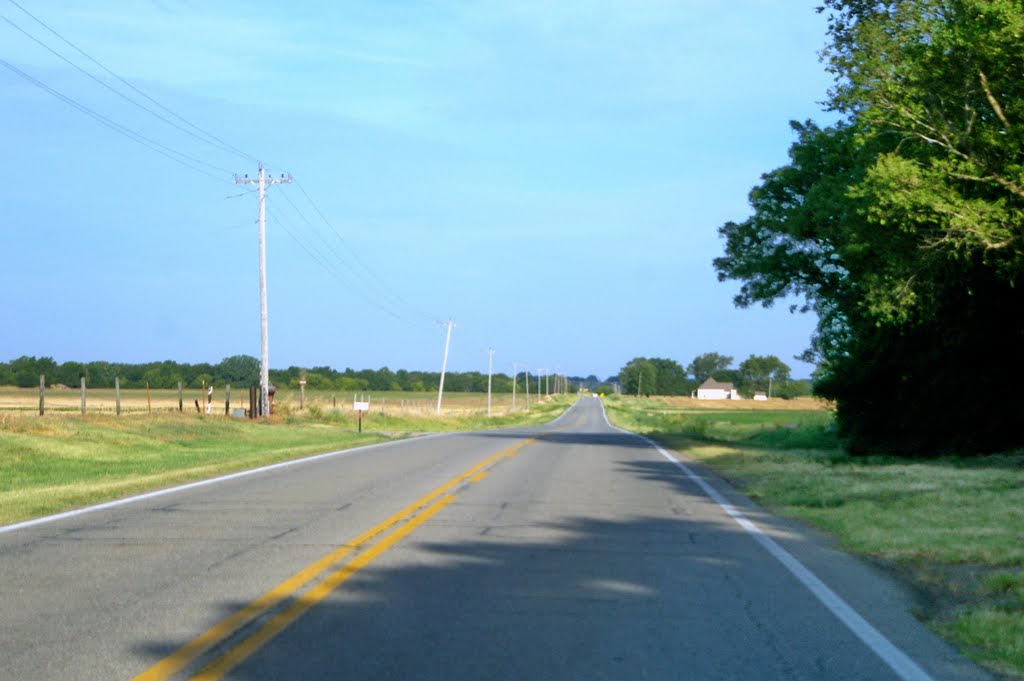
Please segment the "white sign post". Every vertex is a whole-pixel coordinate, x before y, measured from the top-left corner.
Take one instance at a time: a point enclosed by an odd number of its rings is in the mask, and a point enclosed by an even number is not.
[[[369,400],[364,401],[354,400],[353,407],[358,413],[358,432],[362,433],[362,417],[364,411],[368,411],[370,403]]]

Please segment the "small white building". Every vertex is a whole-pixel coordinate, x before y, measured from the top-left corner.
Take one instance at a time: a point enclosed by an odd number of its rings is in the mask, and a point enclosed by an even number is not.
[[[753,400],[758,401],[767,401],[768,397],[764,391],[756,391],[753,396]]]
[[[697,399],[717,400],[730,399],[736,400],[741,398],[731,382],[717,382],[713,378],[709,378],[697,388]]]

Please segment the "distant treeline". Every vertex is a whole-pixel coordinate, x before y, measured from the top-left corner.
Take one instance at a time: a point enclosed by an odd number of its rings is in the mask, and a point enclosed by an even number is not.
[[[40,375],[44,375],[47,386],[63,385],[73,387],[80,385],[80,378],[85,376],[88,388],[113,388],[116,377],[123,388],[142,388],[167,389],[176,388],[179,381],[187,388],[198,388],[205,384],[244,386],[257,385],[259,381],[259,359],[244,355],[236,355],[215,364],[204,363],[188,364],[170,361],[134,364],[97,361],[85,363],[75,362],[58,363],[51,358],[23,356],[6,363],[0,363],[0,385],[34,387],[39,385]],[[293,366],[283,370],[270,370],[270,382],[277,387],[298,387],[300,380],[305,379],[309,388],[345,391],[437,391],[441,372],[393,370],[389,368],[339,371],[329,367],[302,368]],[[487,392],[488,375],[480,372],[446,372],[444,389],[459,392]],[[497,392],[512,392],[512,378],[500,373],[492,376],[492,391]],[[530,375],[530,390],[535,393],[537,376]],[[519,374],[518,389],[524,390],[526,376]],[[551,391],[555,382],[550,381]]]
[[[554,376],[529,374],[529,392],[555,392],[559,385],[563,393],[586,387],[595,392],[658,395],[691,395],[705,378],[732,382],[746,396],[771,389],[772,396],[789,398],[810,394],[810,381],[790,379],[790,368],[774,356],[751,356],[732,369],[733,358],[714,352],[697,356],[686,368],[671,359],[634,357],[617,375],[606,378],[569,376],[563,381],[556,381]],[[116,377],[123,388],[175,389],[180,381],[185,388],[230,384],[240,388],[259,384],[259,359],[245,355],[236,355],[214,363],[189,364],[169,361],[134,364],[99,361],[58,363],[51,358],[24,356],[0,365],[0,386],[37,387],[42,374],[48,386],[77,387],[83,375],[89,388],[113,388]],[[437,391],[440,379],[440,372],[393,370],[388,368],[355,370],[348,368],[341,371],[325,366],[305,368],[293,366],[283,370],[270,369],[270,383],[279,388],[297,388],[304,379],[308,388],[322,390],[378,392],[383,391]],[[466,392],[487,392],[488,375],[480,372],[446,372],[445,391]],[[492,392],[513,392],[512,378],[508,374],[497,373],[492,376]],[[516,390],[526,389],[526,374],[519,372]]]
[[[709,378],[724,383],[732,383],[742,396],[750,397],[759,392],[787,399],[811,395],[811,384],[810,380],[792,379],[790,367],[774,355],[759,356],[753,354],[733,368],[734,358],[714,352],[698,355],[685,368],[673,359],[636,357],[626,364],[620,371],[619,375],[608,379],[608,385],[597,386],[596,390],[606,392],[612,389],[617,389],[627,394],[662,395],[692,395],[700,384]],[[588,388],[591,377],[587,377],[582,383]]]

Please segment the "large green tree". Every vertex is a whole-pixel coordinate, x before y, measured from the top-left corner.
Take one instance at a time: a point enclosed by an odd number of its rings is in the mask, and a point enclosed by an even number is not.
[[[739,387],[749,392],[760,391],[768,392],[773,387],[775,395],[789,382],[791,369],[775,355],[760,356],[752,355],[739,364],[738,371],[741,378]]]
[[[648,360],[654,366],[658,395],[689,395],[693,387],[692,382],[687,378],[685,369],[676,361],[665,358],[652,358]]]
[[[1021,445],[1022,435],[1013,424],[1024,421],[1024,402],[1016,389],[1024,375],[1020,349],[1024,340],[1024,133],[1020,122],[1024,109],[1024,16],[1019,3],[997,0],[826,0],[831,42],[824,55],[837,80],[829,103],[844,119],[829,128],[794,123],[797,136],[788,165],[765,175],[750,195],[754,214],[744,222],[724,224],[725,255],[714,262],[720,277],[742,280],[737,305],[770,304],[796,294],[820,317],[809,357],[820,362],[816,391],[837,401],[840,430],[854,452],[883,450],[906,454],[985,451]],[[999,357],[1000,371],[979,370],[981,357]]]
[[[633,359],[622,368],[619,374],[622,391],[627,394],[636,395],[642,395],[659,394],[657,383],[657,371],[651,360],[643,357],[638,357]]]
[[[244,355],[235,355],[224,359],[217,365],[214,375],[216,382],[225,383],[240,387],[259,384],[260,362],[256,357]]]
[[[718,378],[721,380],[720,374],[724,371],[730,368],[733,362],[733,357],[722,355],[716,352],[700,354],[688,365],[687,370],[698,384],[703,382],[709,378]]]

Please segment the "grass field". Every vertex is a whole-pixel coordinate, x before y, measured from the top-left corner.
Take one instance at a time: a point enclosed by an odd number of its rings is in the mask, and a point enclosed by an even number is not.
[[[254,420],[199,414],[194,409],[178,414],[176,390],[172,407],[153,412],[134,412],[119,417],[108,411],[83,416],[74,412],[49,413],[42,417],[25,410],[0,410],[0,525],[185,482],[317,453],[428,432],[481,429],[550,421],[572,401],[568,396],[532,402],[530,411],[495,409],[493,418],[486,417],[486,396],[452,397],[440,418],[422,404],[422,396],[409,397],[407,406],[398,397],[393,408],[388,402],[364,415],[361,434],[351,404],[335,409],[324,399],[308,401],[301,411],[286,398],[271,420]]]
[[[756,501],[780,515],[799,519],[833,534],[845,549],[870,558],[908,583],[922,596],[923,606],[919,616],[971,656],[1010,678],[1024,679],[1024,452],[977,458],[950,457],[936,460],[907,460],[884,457],[851,458],[841,452],[830,413],[824,405],[805,401],[800,409],[793,404],[740,402],[696,405],[682,400],[606,399],[608,416],[616,425],[653,437],[664,445],[711,466]]]

